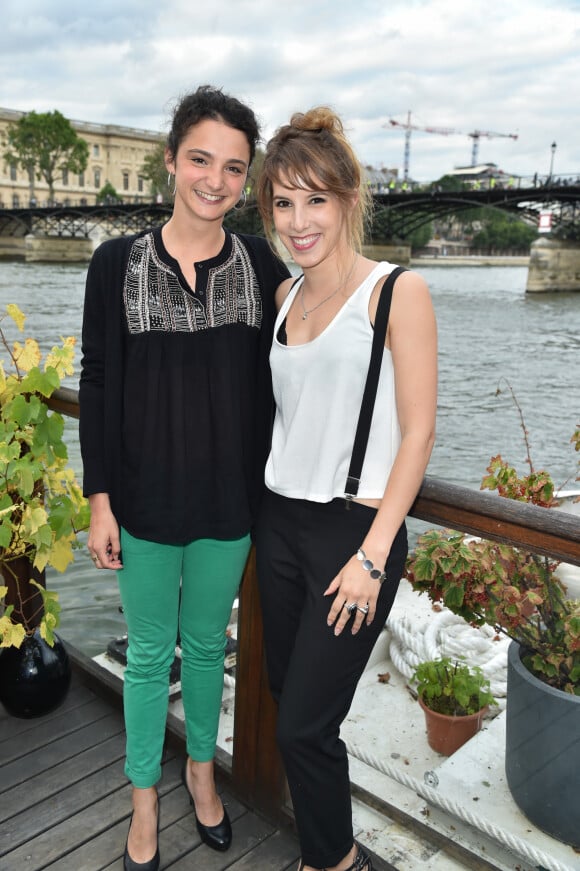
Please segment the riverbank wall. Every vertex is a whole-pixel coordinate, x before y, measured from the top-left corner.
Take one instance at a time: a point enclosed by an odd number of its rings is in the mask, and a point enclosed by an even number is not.
[[[379,261],[383,260],[401,265],[417,268],[421,266],[440,266],[445,267],[458,266],[528,266],[530,260],[529,256],[475,255],[463,255],[413,256],[409,247],[405,245],[397,245],[387,246],[371,245],[363,247],[363,254],[371,259]]]
[[[96,245],[95,241],[90,238],[39,236],[29,234],[23,237],[0,236],[0,260],[14,260],[37,263],[68,263],[89,262]]]
[[[83,238],[36,236],[30,234],[23,237],[14,237],[0,236],[0,260],[17,260],[26,262],[69,263],[89,261],[95,249],[105,237],[93,238]],[[419,269],[423,266],[530,266],[530,256],[472,255],[413,256],[409,247],[405,245],[369,245],[363,247],[363,254],[371,259],[378,261],[382,260]],[[282,255],[289,263],[287,252],[283,251]],[[545,267],[543,262],[541,271],[545,272]]]
[[[411,257],[410,261],[412,266],[416,267],[425,266],[440,266],[444,267],[455,266],[528,266],[530,260],[529,256],[510,256],[463,255],[459,256],[440,256],[436,257],[428,256]]]

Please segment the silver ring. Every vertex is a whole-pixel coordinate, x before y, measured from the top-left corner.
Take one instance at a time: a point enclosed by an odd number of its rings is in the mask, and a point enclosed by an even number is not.
[[[357,607],[357,603],[352,603],[344,606],[349,614],[353,614],[356,610],[358,606]]]
[[[368,605],[364,606],[357,605],[357,610],[365,615],[367,615],[369,611],[369,606]]]

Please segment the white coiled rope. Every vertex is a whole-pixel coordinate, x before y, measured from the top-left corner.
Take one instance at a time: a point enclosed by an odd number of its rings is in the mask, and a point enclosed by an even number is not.
[[[386,628],[390,634],[389,653],[391,661],[402,675],[410,679],[416,666],[421,662],[443,657],[462,660],[471,666],[479,666],[490,683],[490,688],[498,703],[493,709],[494,715],[504,708],[507,689],[507,650],[510,642],[507,637],[499,635],[490,626],[473,627],[462,618],[444,607],[438,611],[407,607],[403,610],[392,611],[386,623]]]

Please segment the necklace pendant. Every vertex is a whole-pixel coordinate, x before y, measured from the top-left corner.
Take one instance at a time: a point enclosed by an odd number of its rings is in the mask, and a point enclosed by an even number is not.
[[[306,320],[307,318],[308,313],[307,312],[303,312],[305,313],[302,316],[302,320]]]

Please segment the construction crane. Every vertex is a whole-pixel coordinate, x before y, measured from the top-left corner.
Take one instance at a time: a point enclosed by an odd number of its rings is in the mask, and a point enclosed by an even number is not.
[[[479,141],[481,137],[491,138],[500,137],[510,138],[516,140],[518,139],[518,134],[506,134],[489,131],[475,130],[466,134],[462,131],[452,128],[433,126],[424,126],[416,125],[411,123],[411,112],[407,112],[407,121],[403,122],[390,118],[388,124],[381,125],[385,128],[394,127],[402,127],[405,131],[404,168],[404,180],[407,181],[409,174],[410,152],[410,140],[412,130],[443,135],[448,135],[457,134],[469,136],[473,141],[471,157],[471,166],[475,166],[477,162],[479,145]]]
[[[499,133],[497,132],[476,130],[467,134],[465,134],[473,139],[471,162],[471,166],[477,165],[479,142],[480,137],[492,138],[502,137],[505,138],[510,138],[514,140],[518,140],[518,134],[507,133]]]

